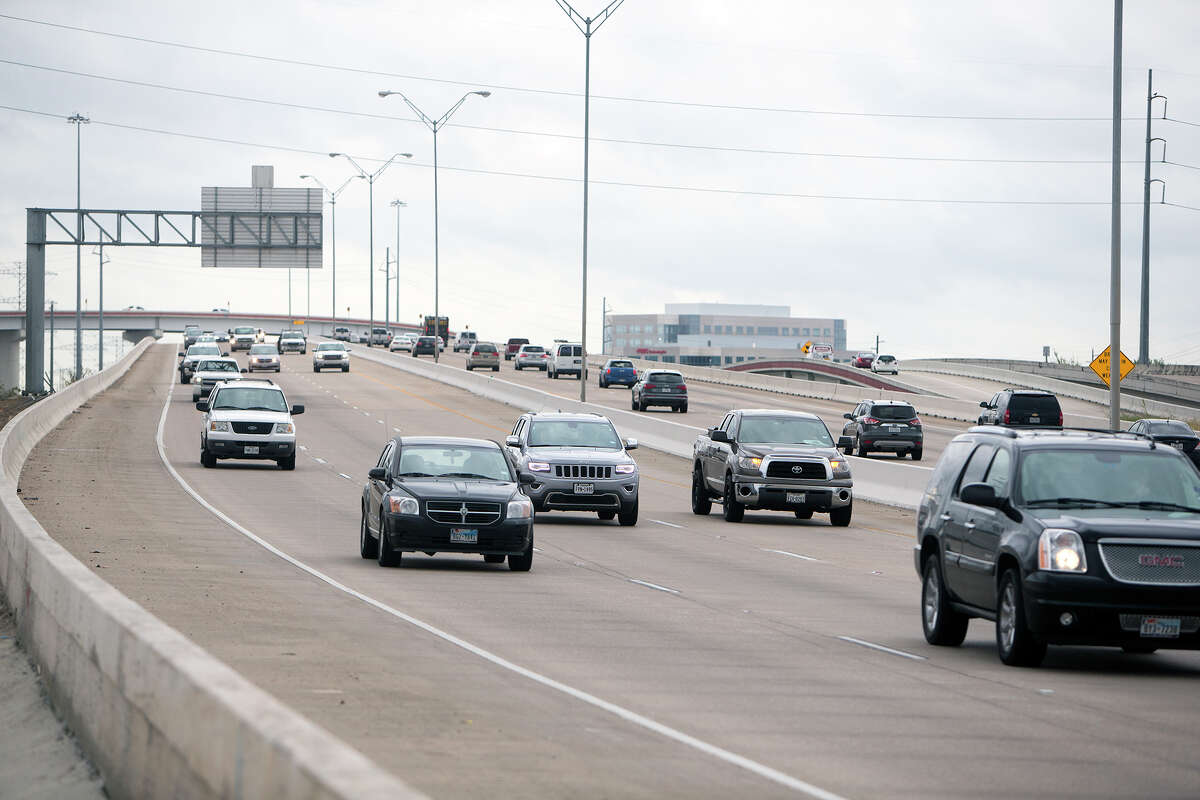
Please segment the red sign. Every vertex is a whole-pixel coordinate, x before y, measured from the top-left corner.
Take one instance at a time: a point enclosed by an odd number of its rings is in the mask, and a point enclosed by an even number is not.
[[[636,354],[666,354],[668,350],[660,349],[638,348],[636,350]]]

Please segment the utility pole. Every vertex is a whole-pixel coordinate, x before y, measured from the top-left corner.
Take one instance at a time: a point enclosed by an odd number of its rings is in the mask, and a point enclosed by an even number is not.
[[[1121,260],[1120,202],[1121,186],[1121,136],[1123,0],[1114,0],[1113,102],[1112,145],[1112,165],[1110,299],[1110,347],[1109,370],[1110,396],[1110,430],[1120,430],[1121,397],[1120,387],[1121,373],[1120,328],[1121,298],[1120,294]]]
[[[50,391],[52,394],[55,390],[54,355],[55,314],[54,301],[50,301],[50,344],[49,377]]]
[[[389,282],[391,278],[390,265],[391,267],[390,248],[385,248],[385,263],[384,267],[385,279],[385,287],[384,291],[385,305],[385,311],[384,326],[385,330],[389,330],[390,306]]]
[[[81,285],[81,243],[83,239],[83,220],[81,210],[81,125],[90,123],[90,119],[77,112],[66,120],[77,127],[77,183],[76,272],[75,347],[75,380],[82,378],[82,351],[81,340],[82,336]]]
[[[1151,183],[1163,181],[1150,178],[1151,146],[1153,141],[1163,141],[1165,159],[1165,139],[1158,137],[1152,137],[1151,120],[1153,101],[1158,98],[1164,99],[1164,117],[1166,108],[1166,100],[1165,96],[1154,93],[1152,86],[1152,68],[1148,73],[1144,177],[1142,241],[1141,303],[1138,364],[1149,364],[1149,303],[1150,199]]]
[[[103,243],[102,240],[97,249],[99,257],[99,286],[98,331],[99,350],[98,361],[98,370],[104,370],[104,299],[103,286],[104,264],[112,258],[106,259],[103,250]]]
[[[874,352],[875,350],[875,355],[877,358],[879,354],[879,350],[880,338],[878,333],[875,338],[875,345]]]
[[[395,199],[388,204],[396,208],[396,249],[397,253],[396,264],[395,308],[396,314],[396,321],[399,325],[399,256],[400,228],[400,209],[407,206],[407,202]]]

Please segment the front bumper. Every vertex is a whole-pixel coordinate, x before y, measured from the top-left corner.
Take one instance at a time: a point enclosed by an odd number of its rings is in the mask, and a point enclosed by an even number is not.
[[[508,555],[525,553],[532,541],[533,519],[507,519],[485,526],[477,526],[477,543],[450,542],[450,529],[467,526],[453,526],[433,521],[424,516],[397,515],[389,512],[384,514],[383,532],[393,549],[409,552],[435,552],[497,554]]]
[[[583,478],[575,479],[547,477],[540,473],[534,473],[537,480],[534,484],[525,487],[525,494],[531,499],[537,511],[610,511],[629,510],[638,502],[639,481],[637,474],[607,479],[597,479]],[[593,488],[592,494],[578,494],[574,492],[576,484],[590,484]]]
[[[752,476],[735,475],[734,481],[737,500],[746,507],[767,510],[803,510],[826,511],[851,505],[853,499],[852,480],[848,478],[828,481],[790,481],[763,477],[760,473]],[[789,500],[788,495],[803,495],[803,501]]]
[[[247,369],[249,372],[260,371],[280,371],[280,363],[278,359],[257,361],[250,359],[247,364]]]
[[[345,356],[336,358],[313,358],[313,366],[318,369],[328,367],[336,367],[340,368],[349,364],[349,358]]]
[[[207,451],[218,458],[261,459],[277,459],[296,455],[296,446],[294,436],[253,437],[215,433],[209,433],[206,443]],[[257,452],[246,453],[246,446],[257,449]]]
[[[1035,571],[1024,576],[1022,585],[1029,628],[1041,639],[1053,644],[1068,644],[1110,646],[1137,644],[1167,649],[1200,649],[1200,586],[1175,587],[1119,583],[1097,575],[1078,575]],[[1176,618],[1182,620],[1179,638],[1144,637],[1139,634],[1141,617]],[[1061,616],[1070,613],[1073,619],[1070,625],[1062,624]]]
[[[243,339],[235,339],[231,344],[231,349],[233,350],[244,349],[249,350],[252,345],[256,343],[253,338],[247,338]]]

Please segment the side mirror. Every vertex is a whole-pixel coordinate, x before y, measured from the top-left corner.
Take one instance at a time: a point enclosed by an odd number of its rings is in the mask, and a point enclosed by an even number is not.
[[[197,411],[206,412],[209,410],[209,401],[197,401],[195,405]]]
[[[521,472],[518,477],[518,481],[520,485],[531,485],[536,482],[536,478],[531,474],[527,472]]]
[[[240,369],[240,373],[242,374],[246,374],[248,373],[248,369],[243,367],[243,368]]]
[[[843,418],[853,421],[855,419],[854,418],[853,414],[847,412],[843,414]]]
[[[632,450],[638,448],[638,443],[637,439],[633,438],[627,438],[624,443],[626,450]]]
[[[715,442],[729,443],[732,441],[727,431],[722,430],[714,430],[710,438]]]
[[[848,436],[840,436],[837,444],[837,448],[844,451],[848,451],[853,448],[854,443],[852,437]]]
[[[290,413],[293,415],[298,415],[303,414],[305,410],[305,406],[302,404],[297,404],[292,406]]]
[[[514,448],[519,448],[520,444],[520,440],[518,436],[512,435],[506,437],[505,442],[506,446]]]
[[[378,480],[380,481],[385,480],[387,473],[386,469],[381,467],[370,468],[368,474],[368,478],[372,480]]]
[[[221,355],[223,357],[229,357],[229,353],[227,352],[222,352]]]
[[[987,401],[981,401],[978,405],[982,408],[988,408],[990,407]]]
[[[180,351],[178,354],[179,357],[183,357],[187,354],[183,351]]]
[[[960,499],[967,504],[986,507],[998,508],[1004,505],[1004,498],[997,496],[993,486],[983,483],[972,483],[962,487],[960,491]]]

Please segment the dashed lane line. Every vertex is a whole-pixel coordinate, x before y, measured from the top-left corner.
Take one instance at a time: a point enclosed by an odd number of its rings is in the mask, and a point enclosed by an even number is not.
[[[681,594],[681,591],[649,582],[636,579],[629,579],[629,582],[636,584],[659,591],[676,595]]]
[[[820,560],[813,557],[782,550],[772,549],[767,549],[763,548],[764,552],[778,554],[801,560],[813,562],[819,562]]]
[[[918,655],[895,649],[871,642],[852,637],[839,635],[837,639],[882,652],[912,660],[923,661],[928,659],[924,656]]]
[[[662,525],[673,528],[679,529],[683,529],[686,527],[681,525],[660,520],[654,519],[650,519],[649,521],[657,524]]]

